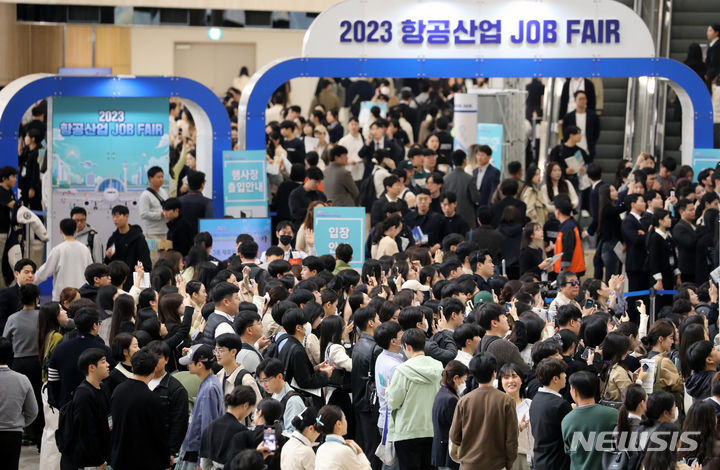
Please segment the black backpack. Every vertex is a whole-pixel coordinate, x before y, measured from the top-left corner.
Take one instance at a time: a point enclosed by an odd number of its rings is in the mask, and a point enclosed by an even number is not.
[[[362,180],[359,189],[359,198],[358,205],[365,208],[367,213],[371,212],[373,204],[376,199],[376,195],[373,176],[374,170],[372,175]]]
[[[275,358],[279,358],[279,346],[287,340],[289,336],[287,333],[282,333],[274,335],[272,341],[264,351],[264,359]]]
[[[55,439],[58,450],[62,453],[71,451],[76,440],[76,433],[73,416],[74,416],[74,391],[70,398],[60,409],[58,420],[58,427],[55,433]],[[82,383],[77,388],[84,386]]]
[[[283,427],[285,427],[284,418],[285,409],[288,402],[291,397],[297,396],[301,398],[303,402],[305,407],[314,407],[313,399],[310,395],[296,390],[290,390],[280,401],[282,408],[281,422],[283,420]]]

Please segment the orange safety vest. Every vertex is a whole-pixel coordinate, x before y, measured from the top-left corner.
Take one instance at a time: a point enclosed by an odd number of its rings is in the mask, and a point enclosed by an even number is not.
[[[569,270],[574,273],[580,273],[585,271],[585,265],[581,239],[577,225],[573,230],[575,238],[575,246]],[[555,244],[555,254],[563,253],[562,232],[559,232]],[[554,272],[560,273],[561,267],[562,259],[558,259],[554,266]]]

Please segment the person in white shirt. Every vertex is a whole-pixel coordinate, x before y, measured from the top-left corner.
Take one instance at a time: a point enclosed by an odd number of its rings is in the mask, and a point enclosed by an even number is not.
[[[39,268],[35,276],[34,283],[38,285],[53,275],[53,281],[52,300],[59,301],[61,290],[67,287],[80,288],[85,282],[84,274],[86,267],[93,263],[92,256],[88,247],[74,238],[77,225],[74,219],[61,219],[60,230],[64,241],[51,249],[44,264]]]
[[[454,330],[453,335],[453,339],[459,348],[455,359],[468,367],[471,360],[480,342],[482,333],[480,327],[473,323],[463,323]]]
[[[351,117],[348,123],[348,127],[349,133],[342,137],[337,144],[345,147],[348,151],[348,163],[347,165],[354,181],[358,181],[362,180],[364,169],[364,160],[359,156],[359,152],[362,148],[364,144],[362,136],[360,133],[360,127],[358,119],[354,117]]]
[[[282,448],[280,466],[284,470],[315,470],[315,454],[313,450],[313,444],[320,434],[315,428],[317,414],[314,408],[306,408],[292,419],[292,424],[295,429],[292,433],[290,438]]]
[[[367,458],[358,444],[352,440],[344,439],[348,427],[346,417],[340,408],[333,405],[326,405],[320,409],[315,426],[317,430],[325,434],[325,442],[318,448],[315,470],[370,470],[371,466]]]
[[[167,239],[167,233],[168,229],[164,216],[163,218],[162,202],[168,198],[167,191],[162,187],[164,183],[164,172],[159,166],[152,166],[147,172],[149,187],[141,194],[139,202],[139,210],[141,221],[141,227],[146,237],[158,240],[162,240]],[[151,251],[151,257],[157,257],[157,249]]]

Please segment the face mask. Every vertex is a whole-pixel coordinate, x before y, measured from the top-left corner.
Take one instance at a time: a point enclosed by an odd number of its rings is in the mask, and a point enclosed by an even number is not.
[[[457,394],[458,396],[462,396],[466,388],[466,383],[463,382],[463,383],[458,386],[457,389]]]
[[[386,86],[384,86],[380,88],[380,93],[384,95],[389,96],[390,92],[390,88]]]
[[[674,415],[673,422],[677,421],[679,417],[679,411],[677,407],[675,407],[674,410]]]
[[[291,242],[293,237],[289,235],[281,235],[279,238],[280,243],[283,245],[290,245]]]
[[[312,325],[308,322],[307,322],[304,324],[305,334],[306,338],[308,336],[312,333]]]
[[[427,333],[429,326],[426,318],[425,320],[424,318],[423,323],[423,331]]]

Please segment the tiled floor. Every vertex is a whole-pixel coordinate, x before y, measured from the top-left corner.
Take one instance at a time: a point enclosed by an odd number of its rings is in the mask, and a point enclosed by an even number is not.
[[[40,456],[35,446],[23,446],[21,450],[21,454],[20,461],[19,470],[39,470],[39,458]]]

